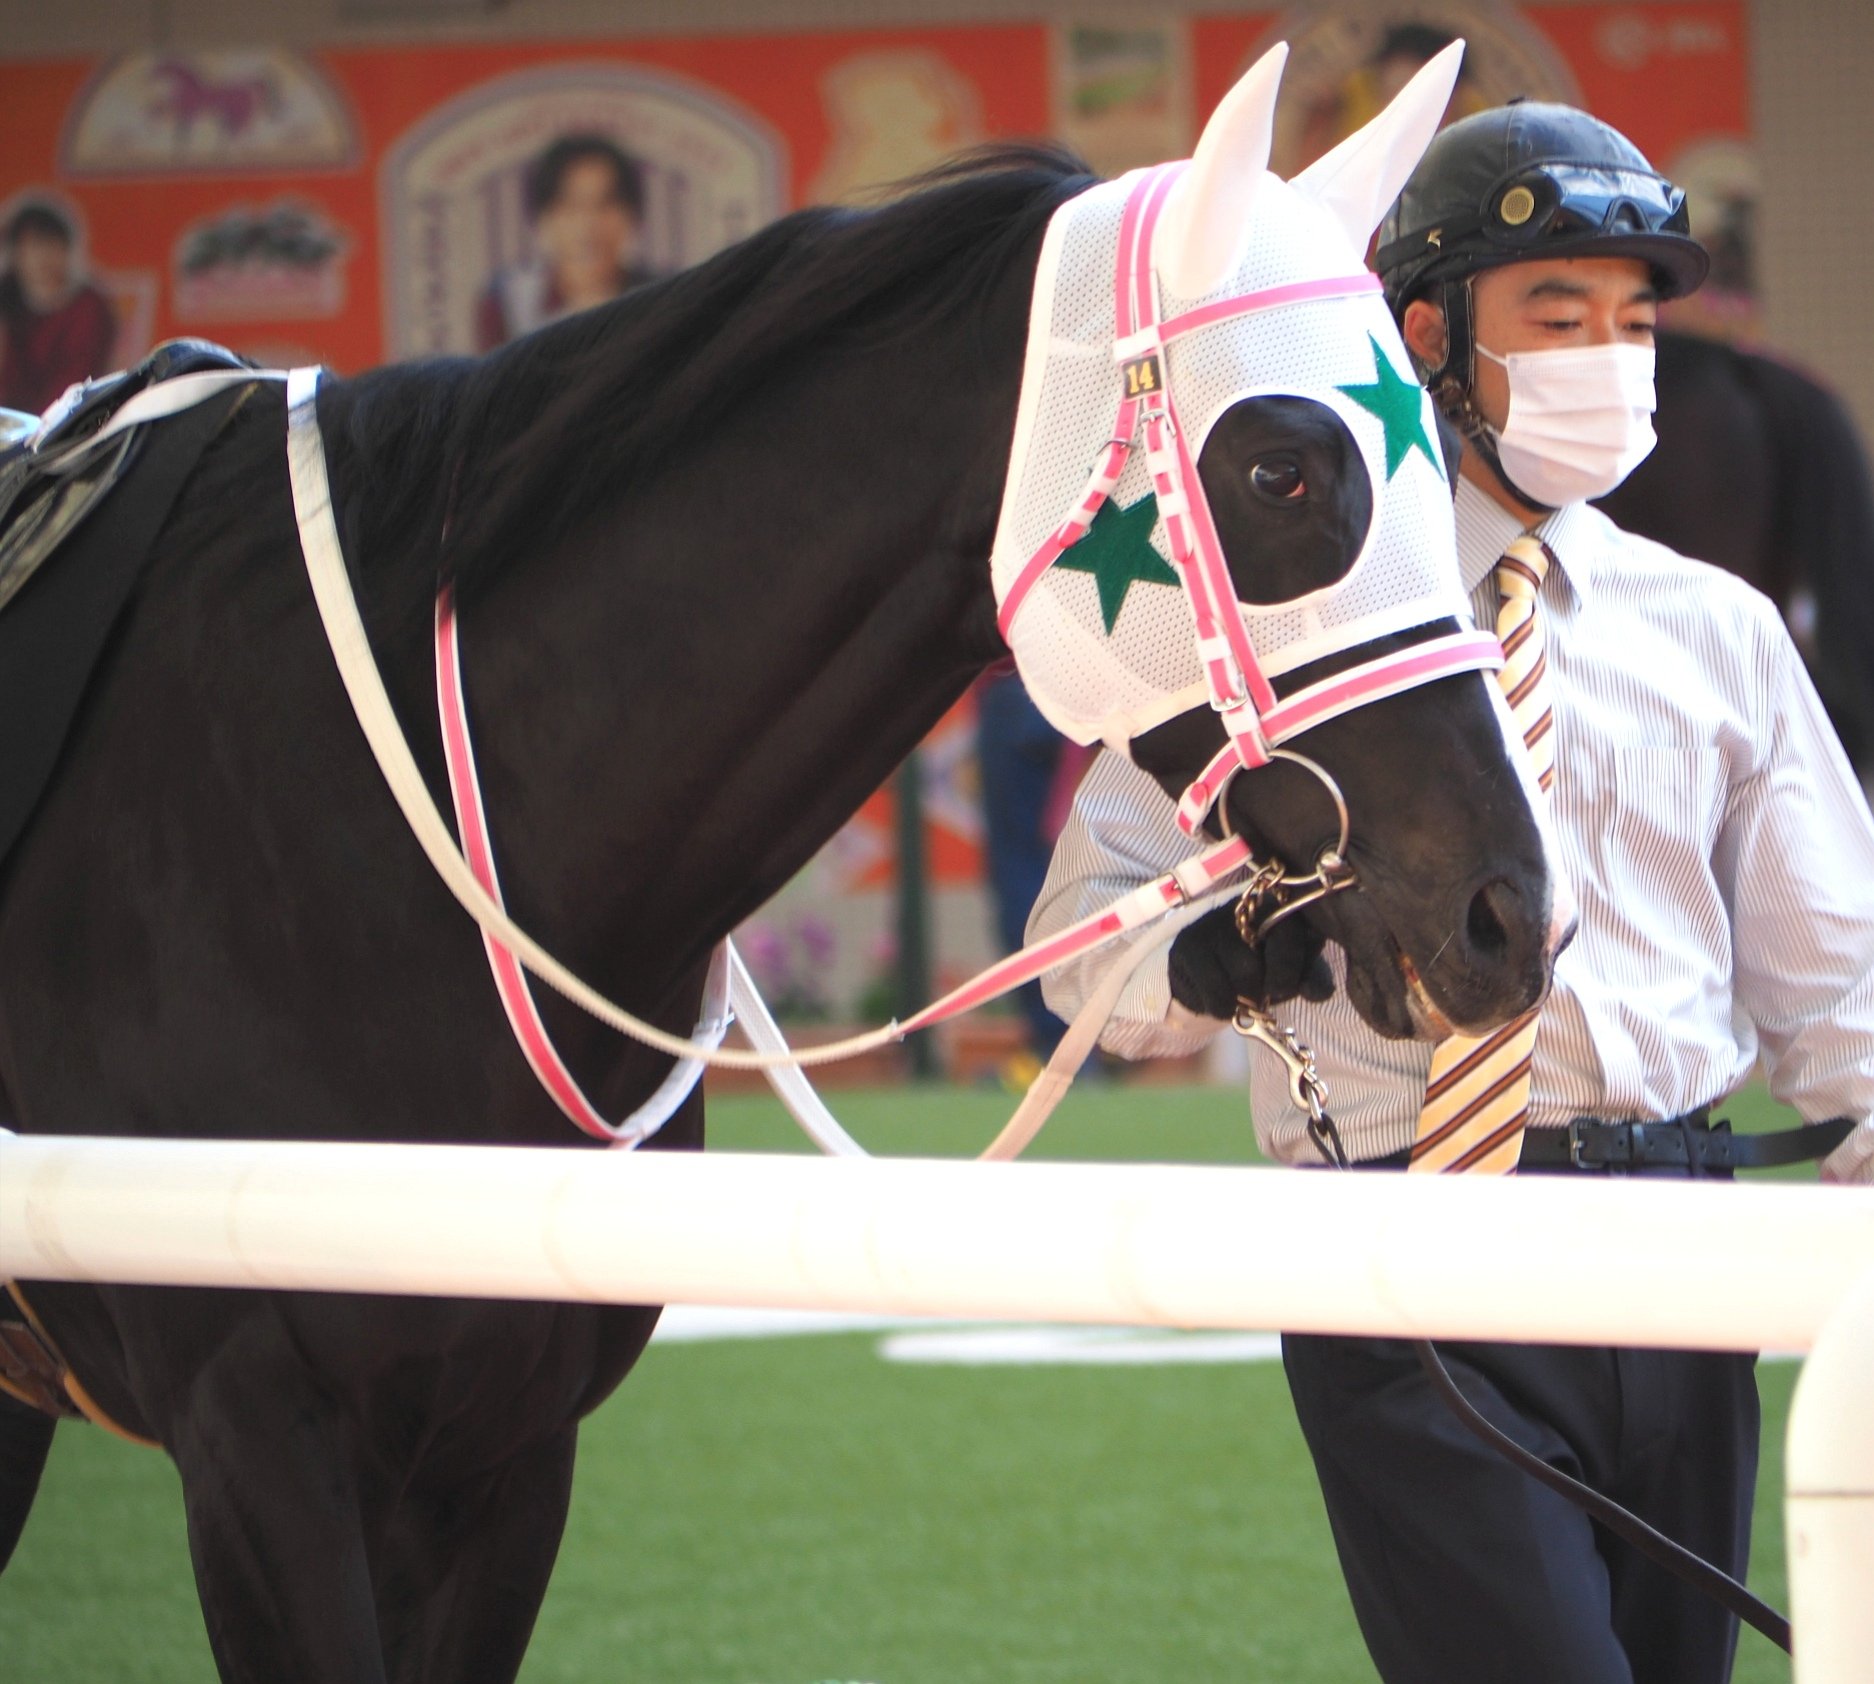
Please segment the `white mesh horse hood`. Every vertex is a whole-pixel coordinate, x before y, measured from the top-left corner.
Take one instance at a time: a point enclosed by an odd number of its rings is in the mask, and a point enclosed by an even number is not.
[[[1172,446],[1115,448],[1114,435],[1128,426],[1124,382],[1168,388],[1191,464],[1223,412],[1245,397],[1288,393],[1328,406],[1349,429],[1372,483],[1373,519],[1352,568],[1337,581],[1294,601],[1259,608],[1230,599],[1260,673],[1246,688],[1385,635],[1470,613],[1458,576],[1451,500],[1432,412],[1363,255],[1370,237],[1435,131],[1456,78],[1459,43],[1425,67],[1383,114],[1290,183],[1266,171],[1274,103],[1287,48],[1278,46],[1255,65],[1217,109],[1188,167],[1169,166],[1093,186],[1055,212],[1038,263],[1021,397],[991,569],[1004,630],[1037,707],[1068,737],[1114,746],[1209,699],[1229,716],[1206,672],[1201,608],[1181,585],[1197,546],[1177,529],[1184,489],[1166,477]],[[1120,344],[1129,265],[1150,331]],[[1207,506],[1185,522],[1209,528]]]

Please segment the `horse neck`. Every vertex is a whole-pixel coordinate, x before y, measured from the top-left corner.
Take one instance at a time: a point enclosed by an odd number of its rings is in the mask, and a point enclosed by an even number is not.
[[[1028,300],[1027,270],[995,288],[986,309],[879,343],[805,355],[789,378],[748,396],[714,432],[641,483],[619,487],[617,506],[544,553],[502,571],[463,611],[464,664],[493,834],[516,913],[599,977],[647,1000],[778,888],[813,855],[1000,650],[987,571],[1017,393]]]

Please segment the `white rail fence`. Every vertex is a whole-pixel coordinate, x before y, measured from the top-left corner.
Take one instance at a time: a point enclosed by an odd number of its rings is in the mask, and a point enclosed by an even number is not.
[[[1840,1684],[1870,1676],[1874,1604],[1862,1581],[1874,1565],[1874,1189],[1581,1179],[1353,1176],[1239,1168],[628,1154],[528,1149],[139,1141],[0,1137],[0,1277],[582,1300],[801,1307],[947,1317],[1811,1351],[1791,1415],[1788,1460],[1788,1549],[1798,1684]]]

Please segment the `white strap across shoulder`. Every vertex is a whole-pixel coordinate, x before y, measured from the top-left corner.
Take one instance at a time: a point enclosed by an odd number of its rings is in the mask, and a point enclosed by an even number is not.
[[[1083,1008],[1053,1058],[983,1157],[1012,1159],[1031,1141],[1066,1092],[1134,970],[1200,912],[1236,892],[1232,882],[1253,860],[1241,839],[1230,838],[1057,935],[1004,960],[910,1018],[841,1042],[790,1050],[730,941],[718,947],[698,1037],[689,1041],[645,1023],[612,1003],[564,968],[508,916],[501,904],[473,776],[460,690],[459,647],[448,593],[438,603],[439,696],[447,733],[453,712],[468,770],[451,765],[452,785],[466,843],[484,853],[482,873],[457,846],[419,771],[391,706],[355,601],[335,525],[316,405],[320,370],[299,368],[288,377],[288,460],[296,516],[315,601],[354,712],[400,809],[433,867],[484,933],[505,1008],[536,1074],[578,1126],[627,1149],[648,1139],[689,1095],[705,1064],[762,1069],[788,1110],[825,1153],[842,1156],[866,1155],[818,1099],[801,1067],[853,1056],[994,998],[1057,963],[1147,924],[1158,926],[1133,941]],[[585,1100],[544,1034],[527,989],[501,986],[502,968],[518,962],[609,1026],[680,1061],[649,1101],[621,1124],[608,1124]],[[753,1050],[726,1050],[718,1044],[729,1019],[716,991],[723,980]]]
[[[702,1050],[695,1042],[648,1024],[610,1001],[572,973],[515,923],[483,887],[456,844],[415,762],[385,690],[353,595],[335,524],[315,400],[322,371],[303,367],[288,375],[288,459],[295,510],[311,586],[336,663],[359,723],[406,821],[439,876],[478,925],[529,970],[606,1025],[668,1055],[730,1068],[759,1069],[829,1063],[873,1050],[1017,987],[1042,971],[1189,902],[1189,883],[1221,884],[1249,863],[1247,846],[1233,838],[1204,852],[1198,870],[1169,874],[1052,938],[1003,961],[908,1019],[837,1042],[789,1051]]]
[[[56,474],[70,473],[91,460],[102,443],[136,426],[178,414],[231,387],[289,379],[283,370],[225,369],[178,376],[145,388],[126,401],[112,416],[107,424],[46,471]],[[25,442],[29,451],[82,398],[85,386],[82,382],[69,389],[42,418],[38,430]]]
[[[703,1057],[706,1063],[755,1070],[784,1062],[807,1064],[830,1061],[889,1044],[900,1033],[895,1023],[836,1044],[780,1054],[717,1048],[704,1056],[692,1041],[648,1024],[604,997],[564,967],[506,914],[478,883],[450,833],[414,760],[383,684],[351,587],[332,513],[330,488],[315,406],[321,370],[301,367],[288,375],[288,457],[293,499],[313,594],[353,710],[407,823],[441,879],[481,928],[513,953],[531,972],[610,1027],[675,1058]]]

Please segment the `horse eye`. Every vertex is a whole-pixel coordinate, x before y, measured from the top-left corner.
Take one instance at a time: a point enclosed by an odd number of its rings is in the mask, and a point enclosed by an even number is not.
[[[1253,464],[1250,470],[1250,482],[1259,495],[1272,500],[1297,501],[1306,497],[1307,486],[1298,463],[1291,458],[1275,457],[1261,460]]]

